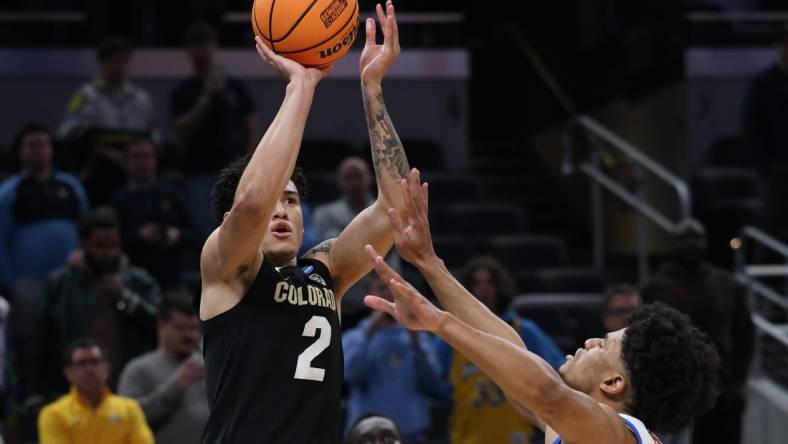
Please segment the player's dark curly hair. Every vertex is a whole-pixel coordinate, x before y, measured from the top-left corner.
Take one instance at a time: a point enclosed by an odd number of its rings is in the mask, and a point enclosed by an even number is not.
[[[221,224],[225,213],[230,211],[234,201],[235,195],[240,179],[250,160],[252,155],[251,153],[241,156],[231,162],[228,166],[221,170],[215,183],[212,195],[212,207],[217,224]],[[291,175],[291,179],[294,183],[302,200],[304,199],[307,189],[307,181],[300,167],[296,167]]]
[[[713,407],[719,393],[719,380],[720,360],[716,349],[707,336],[695,327],[687,316],[661,303],[655,303],[641,307],[631,315],[622,345],[622,357],[629,374],[633,392],[627,404],[627,411],[644,422],[651,431],[662,433],[673,433],[685,429],[695,417]]]

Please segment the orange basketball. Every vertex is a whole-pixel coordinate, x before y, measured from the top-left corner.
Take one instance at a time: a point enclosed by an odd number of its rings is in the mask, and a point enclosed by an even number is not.
[[[261,37],[265,44],[275,52],[309,67],[327,67],[345,55],[355,40],[358,30],[359,9],[357,0],[255,0],[252,9],[252,24],[255,34]]]

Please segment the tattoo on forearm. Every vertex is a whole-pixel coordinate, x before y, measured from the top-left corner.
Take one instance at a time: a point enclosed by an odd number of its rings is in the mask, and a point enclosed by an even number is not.
[[[386,109],[382,94],[382,92],[373,98],[364,94],[364,102],[371,145],[373,164],[378,178],[382,177],[383,171],[387,171],[396,181],[407,177],[410,168],[402,145]]]
[[[319,253],[329,253],[333,247],[334,239],[330,239],[323,242],[312,248],[312,249],[308,252],[312,254]]]

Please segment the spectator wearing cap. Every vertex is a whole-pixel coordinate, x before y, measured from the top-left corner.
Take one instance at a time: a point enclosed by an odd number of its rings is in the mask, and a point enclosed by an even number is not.
[[[70,253],[79,246],[76,222],[89,208],[85,191],[75,176],[53,169],[53,147],[49,130],[40,124],[28,123],[20,129],[15,139],[14,145],[21,169],[19,173],[8,178],[0,186],[0,284],[8,289],[12,288],[18,280],[28,278],[42,278],[65,263]]]
[[[121,370],[128,361],[156,347],[155,319],[160,299],[159,286],[147,272],[130,264],[122,251],[118,223],[114,210],[104,207],[87,214],[80,222],[79,231],[82,248],[73,254],[68,264],[52,274],[47,283],[44,314],[36,347],[39,389],[47,395],[65,390],[66,386],[57,364],[53,359],[64,346],[76,338],[86,336],[94,337],[106,352],[106,357],[111,365],[109,380],[110,389],[115,387]]]
[[[123,147],[131,137],[154,134],[154,109],[152,100],[146,91],[129,81],[129,72],[132,49],[127,41],[117,38],[108,38],[100,42],[98,49],[99,72],[96,78],[80,87],[68,103],[66,114],[57,134],[67,147],[69,166],[79,172],[94,206],[105,203],[124,182],[123,159]]]
[[[215,32],[211,26],[203,23],[197,23],[188,28],[185,35],[186,52],[193,66],[194,75],[180,83],[171,94],[170,110],[175,132],[183,149],[185,169],[190,174],[213,174],[222,166],[243,153],[253,151],[257,143],[257,124],[253,99],[241,81],[224,73],[216,61],[218,45]]]

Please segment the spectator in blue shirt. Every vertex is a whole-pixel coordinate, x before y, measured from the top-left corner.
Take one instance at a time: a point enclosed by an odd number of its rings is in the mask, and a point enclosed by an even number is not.
[[[410,332],[385,313],[375,312],[360,322],[358,326],[343,334],[343,344],[345,364],[345,379],[350,391],[347,419],[348,427],[364,414],[373,411],[378,412],[390,418],[399,425],[404,444],[421,443],[430,424],[430,417],[427,401],[428,394],[439,383],[438,366],[429,336],[423,332]],[[366,292],[393,300],[393,296],[385,284],[376,276],[370,275]]]
[[[22,171],[5,180],[0,186],[0,283],[10,290],[18,280],[25,278],[42,278],[65,263],[70,253],[78,247],[79,241],[76,224],[77,219],[88,210],[88,202],[84,188],[74,176],[53,169],[53,150],[50,131],[44,126],[32,122],[22,127],[15,139],[14,146]]]

